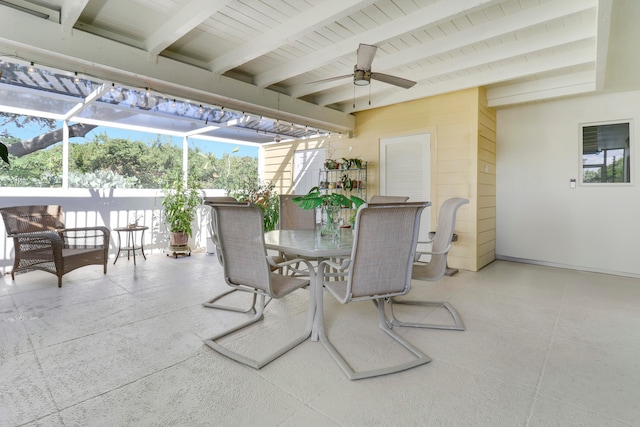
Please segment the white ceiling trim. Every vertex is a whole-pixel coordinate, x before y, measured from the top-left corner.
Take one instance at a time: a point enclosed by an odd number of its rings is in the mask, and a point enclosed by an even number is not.
[[[576,73],[572,73],[568,75],[547,78],[534,81],[517,83],[509,85],[495,87],[487,89],[487,98],[488,106],[496,108],[519,103],[538,101],[549,98],[554,98],[572,95],[588,93],[596,90],[596,82],[595,70]]]
[[[596,86],[598,90],[603,90],[605,86],[606,69],[610,31],[612,10],[612,0],[599,0],[598,5],[597,32],[596,63]]]

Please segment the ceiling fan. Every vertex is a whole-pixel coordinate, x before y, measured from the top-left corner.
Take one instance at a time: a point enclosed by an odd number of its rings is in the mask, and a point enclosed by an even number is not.
[[[354,73],[311,82],[313,84],[323,82],[333,81],[349,77],[353,77],[354,84],[360,86],[365,86],[370,84],[371,79],[380,81],[407,89],[415,85],[417,82],[395,76],[371,71],[371,66],[377,50],[377,46],[369,45],[360,43],[357,52],[357,61],[354,67]]]

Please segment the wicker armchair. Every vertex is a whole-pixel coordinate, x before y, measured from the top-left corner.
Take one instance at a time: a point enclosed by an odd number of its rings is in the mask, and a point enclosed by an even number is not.
[[[13,268],[11,275],[15,280],[15,273],[22,270],[41,270],[55,274],[58,278],[58,287],[62,287],[62,276],[71,271],[84,266],[102,264],[106,275],[110,237],[110,231],[104,226],[76,228],[64,228],[64,215],[61,207],[57,205],[11,206],[0,209],[8,236],[13,238],[15,255]]]

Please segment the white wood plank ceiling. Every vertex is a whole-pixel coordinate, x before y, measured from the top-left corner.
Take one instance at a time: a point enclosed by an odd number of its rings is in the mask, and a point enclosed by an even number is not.
[[[0,5],[0,54],[131,86],[150,87],[165,94],[223,106],[260,115],[268,115],[333,131],[344,131],[353,127],[353,112],[398,103],[477,86],[487,86],[490,105],[499,108],[516,103],[541,101],[560,96],[575,96],[607,89],[608,50],[613,38],[612,11],[638,10],[636,0],[213,0],[1,0]],[[418,82],[408,90],[372,79],[369,86],[356,86],[350,77],[322,83],[311,82],[353,73],[359,43],[378,46],[371,70]]]

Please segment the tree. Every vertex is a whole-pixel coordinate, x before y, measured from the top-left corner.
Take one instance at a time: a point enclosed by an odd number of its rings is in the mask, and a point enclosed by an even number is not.
[[[23,128],[30,124],[35,123],[44,129],[50,130],[39,137],[24,141],[16,141],[9,145],[1,144],[7,148],[7,154],[11,154],[18,157],[46,148],[62,140],[62,130],[52,131],[55,127],[55,120],[32,116],[21,115],[9,113],[0,113],[1,122],[0,127],[4,128],[8,125],[11,124],[18,128]],[[59,131],[59,139],[50,143],[50,141],[58,137],[57,131]],[[5,129],[1,136],[9,136]],[[3,156],[3,160],[8,164],[9,160]],[[0,152],[4,151],[0,146]]]
[[[182,168],[182,149],[174,144],[169,136],[157,135],[154,140],[143,142],[110,137],[104,132],[96,135],[89,141],[69,141],[69,183],[71,187],[86,188],[162,188],[167,171]],[[62,185],[62,146],[54,144],[62,137],[62,129],[55,129],[55,121],[0,113],[5,125],[10,123],[20,128],[37,122],[45,131],[42,135],[24,141],[8,134],[6,128],[0,135],[0,142],[7,148],[7,162],[11,159],[11,167],[0,164],[0,169],[4,170],[0,177],[0,186],[58,187]],[[201,183],[202,188],[217,188],[229,191],[247,188],[258,183],[257,159],[249,156],[232,156],[228,154],[218,157],[213,153],[203,153],[199,148],[189,149],[188,173]],[[74,125],[70,130],[70,136],[82,136],[97,126]]]
[[[63,139],[63,129],[56,129],[33,138],[12,144],[8,148],[8,152],[16,157],[20,157],[48,147],[62,141]],[[98,126],[83,124],[80,123],[69,126],[69,137],[83,137]]]

